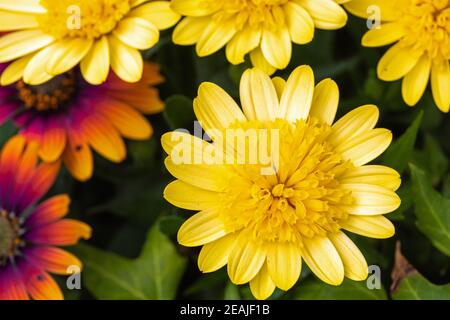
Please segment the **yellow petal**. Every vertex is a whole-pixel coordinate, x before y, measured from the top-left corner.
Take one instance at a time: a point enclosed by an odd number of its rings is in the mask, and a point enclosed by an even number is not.
[[[318,278],[331,285],[340,285],[344,278],[344,267],[341,259],[336,249],[331,241],[326,237],[317,237],[312,239],[304,239],[304,246],[302,250],[302,256],[309,267]]]
[[[176,164],[199,164],[212,165],[217,163],[214,152],[215,144],[211,144],[199,138],[180,131],[170,132],[163,135],[161,139],[162,146],[166,152]]]
[[[274,120],[276,113],[279,108],[279,106],[277,94],[273,84],[269,76],[259,69],[247,69],[242,76],[240,84],[240,94],[242,107],[245,115],[249,120],[256,120],[267,121]]]
[[[388,219],[381,215],[373,216],[358,216],[350,215],[347,220],[341,223],[342,227],[347,230],[354,233],[367,237],[379,239],[383,239],[392,237],[395,233],[395,228],[393,224]]]
[[[170,1],[154,1],[142,5],[137,8],[132,10],[126,17],[135,17],[144,19],[152,23],[157,29],[162,30],[169,28],[176,24],[179,20],[181,16],[170,8]]]
[[[261,268],[259,272],[250,282],[250,288],[252,293],[256,299],[260,300],[264,300],[270,297],[275,289],[275,284],[271,278],[268,271],[266,262]]]
[[[2,10],[13,11],[31,13],[36,13],[40,14],[42,13],[46,13],[46,9],[42,6],[40,4],[41,0],[13,0],[15,1],[7,0],[0,0],[0,9]]]
[[[362,45],[368,47],[376,47],[383,46],[394,43],[399,40],[404,36],[405,32],[401,24],[395,22],[390,23],[386,23],[382,24],[377,28],[372,29],[365,33],[362,39]]]
[[[236,239],[236,234],[231,233],[212,242],[205,244],[201,250],[198,259],[198,264],[200,271],[206,273],[213,272],[218,270],[227,264],[228,259],[229,255],[234,247]]]
[[[47,73],[53,75],[57,75],[61,74],[70,70],[80,62],[84,58],[91,48],[94,40],[87,40],[80,38],[75,38],[70,40],[65,40],[57,43],[51,53],[51,57],[49,59],[47,63],[46,68]]]
[[[261,34],[261,30],[254,30],[250,28],[248,28],[238,31],[227,45],[226,48],[226,55],[228,60],[233,64],[239,64],[244,62],[245,55],[252,51],[260,44]]]
[[[86,81],[93,85],[98,85],[106,81],[109,73],[110,66],[110,62],[109,45],[106,36],[104,36],[96,41],[93,45],[90,50],[80,63],[81,71]]]
[[[49,75],[46,71],[46,61],[51,57],[51,53],[53,49],[52,45],[41,50],[33,56],[26,66],[23,74],[23,78],[26,83],[32,85],[39,85],[44,83],[51,79],[53,76]]]
[[[450,108],[450,67],[449,62],[450,61],[446,60],[439,64],[433,64],[431,74],[431,83],[433,96],[436,103],[439,109],[443,112],[448,112]]]
[[[136,49],[145,50],[150,48],[154,46],[159,40],[159,29],[150,22],[142,18],[134,17],[130,17],[120,21],[116,28],[113,32],[114,35],[125,44],[131,47]]]
[[[387,188],[394,191],[398,189],[401,183],[400,174],[395,170],[385,166],[375,165],[366,165],[364,166],[356,167],[349,170],[339,177],[339,181],[342,183],[358,184],[360,183],[367,184],[371,184]]]
[[[309,12],[313,19],[317,28],[330,30],[331,29],[338,29],[346,25],[347,19],[347,15],[344,9],[333,1],[325,0],[298,0],[297,2]]]
[[[168,171],[175,177],[194,186],[204,189],[219,192],[224,191],[224,190],[228,183],[227,177],[227,173],[222,166],[202,164],[176,164],[168,157],[165,161],[165,165]]]
[[[3,72],[1,75],[0,85],[5,86],[10,85],[21,79],[23,76],[24,71],[27,65],[32,58],[34,54],[30,54],[19,59],[10,64]]]
[[[313,19],[307,11],[303,7],[299,5],[294,2],[287,2],[283,7],[284,11],[286,15],[287,23],[292,42],[299,44],[305,44],[311,42],[314,36],[314,32],[315,28]]]
[[[184,209],[191,210],[205,210],[209,208],[218,206],[220,203],[220,193],[210,191],[196,187],[186,183],[179,180],[176,180],[171,183],[165,188],[164,193],[164,197],[167,201],[176,206]]]
[[[186,17],[178,24],[174,30],[172,37],[174,43],[180,45],[192,45],[198,42],[202,34],[210,22],[210,17],[202,17],[198,18],[194,17]]]
[[[188,16],[204,16],[209,15],[216,11],[216,10],[220,8],[219,4],[217,4],[209,0],[171,0],[171,8],[175,11],[183,15]]]
[[[377,107],[373,105],[365,105],[352,110],[337,121],[332,127],[332,131],[329,137],[329,141],[334,145],[338,145],[354,138],[358,136],[362,133],[366,131],[370,130],[374,128],[378,120],[379,116],[379,111]]]
[[[390,21],[397,20],[399,12],[395,7],[396,2],[389,0],[354,0],[344,4],[345,8],[354,15],[363,18],[368,18],[374,15],[374,5],[378,9],[381,14],[381,21]]]
[[[402,95],[405,102],[410,106],[414,106],[420,99],[423,95],[427,86],[430,77],[431,65],[431,60],[425,53],[419,60],[416,65],[404,78],[402,82]]]
[[[124,44],[114,36],[108,37],[110,52],[111,66],[115,73],[124,81],[132,83],[137,82],[142,78],[143,68],[143,60],[141,54],[135,49],[128,46]]]
[[[210,82],[205,82],[200,85],[198,92],[198,96],[194,102],[194,111],[203,128],[207,130],[210,129],[223,129],[228,127],[233,123],[237,121],[245,121],[246,119],[241,110],[233,99],[220,87]]]
[[[361,133],[360,135],[336,146],[335,151],[342,155],[343,159],[350,160],[356,166],[361,166],[371,161],[376,158],[388,148],[392,140],[392,133],[387,129],[378,128]]]
[[[267,61],[273,66],[278,69],[283,69],[287,67],[291,59],[292,53],[292,45],[289,32],[287,28],[279,28],[274,30],[270,29],[265,29],[262,34],[261,49],[264,56]]]
[[[26,55],[33,52],[45,47],[51,44],[55,39],[39,30],[26,30],[24,31],[19,31],[10,33],[5,35],[0,38],[0,63],[2,63],[10,61]]]
[[[315,87],[314,92],[310,114],[311,117],[314,117],[330,125],[332,125],[335,118],[339,102],[339,89],[337,85],[333,80],[329,79],[324,79]]]
[[[398,195],[393,191],[389,189],[375,185],[365,184],[342,184],[342,187],[352,192],[352,196],[354,200],[354,204],[346,209],[347,212],[354,215],[377,215],[389,213],[397,209],[400,205],[401,201]]]
[[[219,50],[223,47],[232,39],[236,32],[234,20],[229,20],[227,21],[223,21],[219,23],[213,22],[209,23],[197,42],[196,49],[198,56],[202,57],[207,56]]]
[[[255,277],[261,269],[266,259],[266,252],[263,246],[250,239],[248,236],[241,233],[237,239],[234,247],[229,256],[227,268],[229,277],[233,283],[237,285],[247,283]]]
[[[404,47],[398,43],[390,48],[383,56],[380,60],[377,67],[377,73],[379,78],[385,81],[394,81],[400,79],[405,76],[408,72],[412,70],[417,63],[421,55],[422,54],[414,51],[410,48]]]
[[[23,13],[4,11],[0,11],[0,20],[1,22],[0,27],[0,31],[11,31],[29,29],[36,28],[40,26],[37,20],[35,15]]]
[[[281,98],[283,93],[286,86],[286,80],[280,77],[274,77],[273,79],[272,77],[272,82],[276,90],[279,101]]]
[[[252,65],[266,73],[266,74],[271,75],[276,71],[276,68],[269,63],[264,56],[262,52],[260,47],[257,47],[257,48],[250,52],[250,57]]]
[[[271,278],[277,287],[283,290],[287,291],[296,283],[300,276],[301,270],[301,256],[297,245],[292,243],[283,243],[274,243],[269,246],[267,253],[267,264],[269,273]]]
[[[342,232],[339,232],[328,235],[330,239],[334,245],[342,260],[344,267],[345,276],[350,279],[357,281],[362,281],[366,279],[368,275],[368,266],[366,261],[362,253],[349,237]]]
[[[218,209],[207,209],[190,217],[179,229],[177,237],[179,243],[184,246],[193,247],[206,244],[221,238],[227,234],[224,223],[220,217]]]
[[[280,107],[278,117],[285,119],[292,122],[301,119],[307,119],[310,110],[314,92],[314,75],[312,69],[308,66],[300,66],[293,71],[288,79],[280,101]]]

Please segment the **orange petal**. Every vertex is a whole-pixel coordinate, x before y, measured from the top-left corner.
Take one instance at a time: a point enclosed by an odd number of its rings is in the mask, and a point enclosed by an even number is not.
[[[53,247],[37,247],[27,252],[27,256],[34,260],[35,263],[42,269],[47,271],[51,273],[62,275],[66,275],[70,274],[69,269],[72,266],[77,266],[81,268],[82,265],[79,259],[72,254],[66,251],[59,248]]]
[[[35,226],[47,224],[58,220],[65,216],[68,212],[70,201],[70,197],[65,194],[52,197],[38,205],[30,216],[26,221],[26,225],[31,226]]]

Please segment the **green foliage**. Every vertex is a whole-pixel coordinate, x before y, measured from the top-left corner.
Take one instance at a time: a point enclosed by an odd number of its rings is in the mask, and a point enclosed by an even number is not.
[[[415,203],[415,213],[417,217],[417,221],[416,224],[419,230],[424,233],[439,250],[449,256],[450,256],[450,199],[444,197],[432,188],[431,184],[427,178],[426,173],[415,166],[411,165],[413,188]]]
[[[84,284],[91,294],[100,299],[134,299],[138,300],[153,299],[173,299],[176,295],[178,285],[186,265],[186,260],[179,255],[176,248],[167,237],[160,230],[159,225],[155,224],[148,234],[147,239],[141,254],[137,259],[127,259],[110,252],[104,251],[85,244],[79,245],[75,251],[84,262],[84,269],[82,274],[84,278]]]
[[[419,274],[415,274],[407,277],[402,280],[399,287],[392,295],[393,299],[398,300],[450,300],[450,284],[444,285],[437,285],[433,284]]]
[[[377,289],[369,289],[367,286],[365,281],[359,282],[346,279],[340,286],[332,286],[317,280],[307,280],[300,284],[296,292],[295,298],[302,300],[383,300],[387,299],[387,294],[383,288]]]

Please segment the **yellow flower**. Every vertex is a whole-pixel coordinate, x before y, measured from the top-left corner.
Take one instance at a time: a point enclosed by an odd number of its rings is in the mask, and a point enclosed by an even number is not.
[[[342,230],[374,238],[388,238],[394,234],[394,225],[382,215],[397,209],[401,201],[395,192],[400,185],[400,176],[394,169],[378,165],[366,165],[389,147],[392,137],[390,130],[375,128],[379,115],[377,106],[366,105],[352,111],[333,124],[338,105],[339,93],[336,83],[329,78],[314,86],[314,76],[310,66],[300,66],[292,73],[287,82],[280,78],[271,79],[264,72],[257,69],[246,70],[241,80],[240,91],[242,111],[233,99],[219,87],[211,83],[203,83],[194,102],[194,111],[207,135],[213,139],[213,144],[183,132],[166,133],[162,138],[163,147],[168,154],[165,164],[170,173],[178,179],[165,188],[164,197],[175,206],[200,212],[188,219],[179,230],[178,241],[186,247],[203,246],[197,262],[201,271],[211,272],[227,265],[229,277],[235,285],[249,282],[255,298],[262,299],[269,297],[276,287],[287,291],[298,281],[303,260],[322,281],[338,286],[345,277],[355,280],[364,280],[368,273],[367,263],[358,248]],[[265,149],[264,139],[269,141],[271,152],[269,162],[251,162],[252,151]],[[233,131],[246,135],[245,144],[235,144]]]
[[[444,112],[449,112],[450,106],[450,0],[353,0],[345,5],[350,12],[358,16],[366,18],[371,17],[376,17],[377,12],[381,13],[381,25],[377,28],[369,30],[362,39],[362,45],[369,47],[376,47],[388,45],[395,43],[380,60],[377,71],[380,79],[387,81],[394,81],[403,78],[402,85],[402,93],[404,101],[410,106],[414,106],[421,98],[426,89],[431,73],[431,85],[433,97],[439,109]],[[378,7],[379,11],[373,11]]]
[[[173,34],[173,41],[180,45],[196,45],[197,54],[202,57],[207,56],[219,50],[226,45],[226,57],[233,64],[239,64],[243,62],[246,54],[250,53],[252,64],[272,75],[277,69],[283,69],[290,63],[292,50],[292,42],[299,44],[305,44],[312,41],[315,28],[324,29],[337,29],[342,27],[346,24],[347,16],[344,10],[337,3],[346,1],[344,0],[220,0],[172,0],[171,8],[185,17],[177,26]]]
[[[159,41],[159,30],[171,27],[179,20],[180,16],[171,10],[169,1],[134,0],[0,0],[0,31],[11,32],[0,38],[0,63],[14,61],[2,76],[0,84],[5,85],[13,83],[23,77],[26,83],[34,85],[42,84],[57,75],[65,73],[80,63],[83,76],[90,84],[99,84],[105,81],[109,73],[110,66],[121,79],[128,82],[136,82],[140,80],[143,70],[143,60],[138,50],[150,49]]]

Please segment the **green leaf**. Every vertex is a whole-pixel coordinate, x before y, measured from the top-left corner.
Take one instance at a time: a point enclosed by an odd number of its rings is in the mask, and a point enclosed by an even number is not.
[[[230,282],[228,282],[224,292],[224,300],[240,300],[241,298],[240,292],[239,291],[239,287]]]
[[[179,282],[183,274],[187,261],[178,254],[175,247],[167,237],[162,234],[157,223],[150,231],[140,257],[134,260],[125,258],[84,244],[77,246],[74,250],[85,266],[82,274],[86,288],[97,298],[115,300],[123,299],[130,300],[142,300],[171,299],[175,298]]]
[[[339,286],[332,286],[318,280],[305,280],[305,282],[299,284],[295,297],[296,299],[303,300],[383,300],[387,299],[387,295],[384,289],[374,289],[372,290],[367,287],[365,281],[359,282],[347,279]]]
[[[166,100],[165,104],[164,117],[173,131],[179,128],[184,128],[189,129],[193,127],[193,123],[196,118],[193,109],[193,104],[192,100],[182,95],[173,95]]]
[[[406,131],[398,140],[393,143],[385,153],[383,157],[383,163],[395,169],[400,173],[403,173],[407,166],[409,162],[413,152],[417,137],[420,126],[423,116],[423,111],[420,112],[411,125]]]
[[[396,300],[450,300],[450,284],[440,286],[433,284],[426,279],[420,274],[415,274],[407,277],[402,280],[399,287],[396,291],[392,293],[392,298]]]
[[[417,217],[417,221],[416,224],[419,230],[426,235],[428,239],[430,239],[434,246],[446,255],[450,256],[450,200],[444,197],[436,191],[434,190],[425,173],[414,165],[410,165],[412,176],[414,200],[415,200],[415,213]]]

